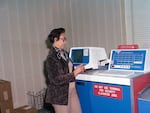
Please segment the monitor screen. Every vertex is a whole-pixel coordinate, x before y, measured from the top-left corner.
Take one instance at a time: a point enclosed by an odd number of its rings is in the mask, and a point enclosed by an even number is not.
[[[72,60],[74,65],[85,64],[89,63],[89,49],[72,49],[71,52],[71,60]]]
[[[77,49],[79,50],[73,50],[72,55],[73,55],[72,58],[73,62],[78,63],[82,63],[83,61],[83,50],[81,49]]]
[[[132,70],[142,70],[140,71],[144,70],[145,60],[146,54],[146,50],[112,50],[111,57],[110,69],[117,69]]]

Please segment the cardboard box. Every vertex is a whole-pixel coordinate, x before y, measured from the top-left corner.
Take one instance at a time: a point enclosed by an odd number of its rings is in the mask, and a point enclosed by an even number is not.
[[[15,109],[14,112],[15,113],[38,113],[37,109],[33,107],[26,105],[25,106],[21,106],[21,107]]]
[[[11,83],[9,81],[1,80],[0,81],[0,102],[9,101],[7,100],[12,100],[12,94],[11,87]]]
[[[0,102],[0,113],[14,113],[13,104],[12,100],[7,100],[9,101]]]

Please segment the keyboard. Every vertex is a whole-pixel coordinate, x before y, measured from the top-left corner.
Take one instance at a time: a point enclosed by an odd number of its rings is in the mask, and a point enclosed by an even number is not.
[[[124,77],[126,77],[134,74],[134,71],[121,71],[111,70],[107,70],[103,72],[98,74],[99,75],[113,76]]]

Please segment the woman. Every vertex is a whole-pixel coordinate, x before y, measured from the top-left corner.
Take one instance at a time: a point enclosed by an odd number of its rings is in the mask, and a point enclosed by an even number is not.
[[[81,113],[80,103],[79,102],[78,97],[75,86],[75,76],[77,76],[77,75],[85,70],[83,65],[80,65],[73,69],[73,66],[68,56],[68,54],[64,49],[66,43],[65,30],[64,28],[56,28],[58,29],[53,29],[48,36],[48,38],[52,44],[52,46],[49,52],[47,59],[47,66],[48,76],[49,82],[46,97],[46,102],[50,103],[52,104],[54,108],[56,113]]]

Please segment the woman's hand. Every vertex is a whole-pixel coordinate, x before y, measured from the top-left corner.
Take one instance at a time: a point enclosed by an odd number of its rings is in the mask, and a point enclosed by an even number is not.
[[[76,76],[80,73],[84,72],[85,70],[84,66],[82,65],[78,65],[80,66],[77,66],[73,72],[73,75]]]

